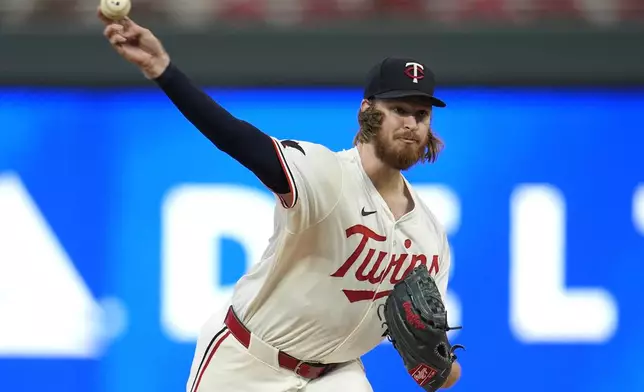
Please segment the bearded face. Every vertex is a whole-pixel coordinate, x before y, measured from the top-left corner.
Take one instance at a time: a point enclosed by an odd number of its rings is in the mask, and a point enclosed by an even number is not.
[[[374,144],[377,157],[390,167],[400,170],[406,170],[419,162],[427,160],[434,160],[441,146],[440,141],[432,135],[429,124],[430,123],[431,107],[425,102],[414,99],[399,99],[395,100],[378,101],[370,105],[358,115],[362,133],[359,137],[363,142],[370,141]]]
[[[425,154],[428,137],[427,133],[421,135],[412,130],[402,129],[394,129],[388,133],[385,129],[384,125],[380,132],[375,135],[374,141],[377,157],[388,165],[399,170],[406,170],[422,160]]]

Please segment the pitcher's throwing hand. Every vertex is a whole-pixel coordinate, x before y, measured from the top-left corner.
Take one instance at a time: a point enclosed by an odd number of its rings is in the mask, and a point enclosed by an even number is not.
[[[97,12],[99,19],[105,24],[104,35],[116,52],[128,61],[138,67],[148,79],[154,79],[161,75],[168,66],[170,62],[169,55],[165,50],[160,40],[149,30],[135,23],[131,18],[127,17],[119,21],[113,21],[103,15],[99,9]]]

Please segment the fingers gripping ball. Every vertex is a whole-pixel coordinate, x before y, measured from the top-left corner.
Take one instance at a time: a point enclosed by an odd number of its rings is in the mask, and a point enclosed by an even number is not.
[[[400,355],[409,374],[425,391],[433,392],[440,388],[447,380],[452,369],[452,365],[456,358],[454,351],[458,348],[464,348],[460,345],[451,345],[447,337],[447,332],[451,329],[456,329],[461,327],[450,328],[447,322],[447,314],[438,287],[425,266],[418,266],[404,280],[395,285],[393,290],[388,297],[385,304],[385,317],[387,325],[387,335]]]
[[[100,5],[100,10],[103,15],[108,18],[112,20],[117,20],[122,19],[127,16],[131,10],[131,0],[101,0]]]

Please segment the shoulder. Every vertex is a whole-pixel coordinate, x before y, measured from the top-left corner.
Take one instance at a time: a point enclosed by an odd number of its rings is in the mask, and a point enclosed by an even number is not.
[[[297,152],[304,156],[309,155],[314,152],[321,152],[327,154],[334,154],[336,153],[324,145],[317,143],[303,140],[293,139],[280,139],[273,137],[274,142],[282,149],[285,151],[290,151]]]
[[[335,168],[338,168],[344,164],[350,162],[355,154],[353,154],[353,149],[335,151],[322,144],[308,141],[292,139],[281,139],[273,138],[275,144],[282,158],[289,162],[315,167],[321,170],[331,171]]]

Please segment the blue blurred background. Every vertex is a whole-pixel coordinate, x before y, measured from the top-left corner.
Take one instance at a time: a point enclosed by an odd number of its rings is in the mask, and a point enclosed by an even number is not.
[[[146,88],[0,87],[0,391],[103,392],[184,391],[198,328],[261,250],[271,229],[272,197],[250,173],[214,147],[189,124],[160,91]],[[644,391],[644,376],[639,359],[644,346],[644,321],[640,305],[644,272],[644,136],[641,125],[644,89],[609,87],[581,88],[452,86],[438,89],[449,108],[437,110],[434,127],[447,146],[437,163],[411,169],[407,175],[448,229],[453,248],[453,268],[449,288],[449,317],[465,327],[451,337],[468,348],[460,356],[464,375],[453,391],[559,391],[563,392]],[[276,137],[320,142],[335,150],[351,148],[362,91],[354,87],[208,89],[224,107]],[[363,358],[375,392],[419,390],[404,371],[398,354],[385,342]],[[189,249],[172,232],[203,232],[214,257],[195,261]],[[197,189],[204,197],[189,199],[205,211],[201,222],[181,218],[181,202]],[[202,290],[210,295],[195,297],[183,276],[211,271],[211,283]],[[250,242],[235,238],[236,213],[251,204],[258,212],[253,221],[242,217]],[[170,256],[165,250],[170,242],[186,256]]]

